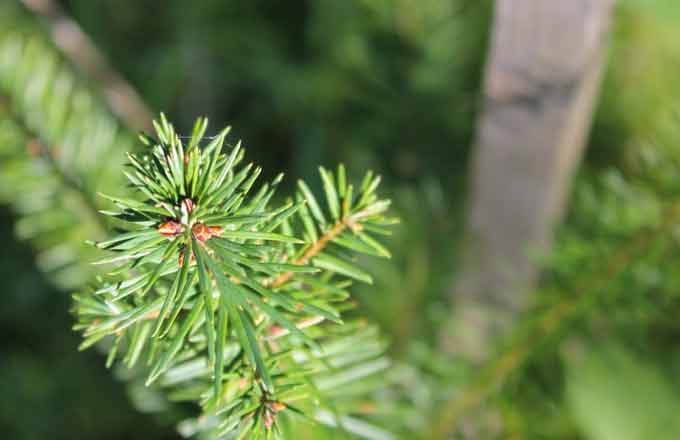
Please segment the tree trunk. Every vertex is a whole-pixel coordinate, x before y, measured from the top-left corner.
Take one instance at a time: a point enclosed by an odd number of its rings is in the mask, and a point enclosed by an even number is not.
[[[491,46],[486,67],[482,108],[479,118],[469,200],[468,242],[460,276],[453,290],[456,324],[443,335],[444,348],[482,358],[490,336],[505,331],[528,303],[530,290],[537,277],[537,268],[530,254],[546,252],[550,248],[552,231],[565,209],[571,179],[585,145],[605,59],[607,34],[614,0],[497,0]]]

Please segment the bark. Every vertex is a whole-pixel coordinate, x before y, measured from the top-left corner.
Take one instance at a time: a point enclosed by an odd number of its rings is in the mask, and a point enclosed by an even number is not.
[[[586,142],[606,55],[606,41],[614,0],[497,0],[491,44],[486,67],[482,107],[478,123],[469,199],[468,242],[460,276],[453,289],[454,311],[458,328],[468,334],[477,333],[470,341],[449,331],[443,337],[444,347],[451,351],[461,351],[482,358],[488,336],[505,331],[530,301],[530,289],[535,283],[538,272],[532,253],[545,253],[550,248],[553,228],[560,219],[566,206],[570,184]]]

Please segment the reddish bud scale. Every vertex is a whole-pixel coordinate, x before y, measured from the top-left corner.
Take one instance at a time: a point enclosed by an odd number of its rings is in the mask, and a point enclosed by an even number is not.
[[[207,226],[201,223],[196,223],[192,228],[192,232],[195,238],[203,243],[213,237],[220,237],[224,231],[222,227],[218,226]]]
[[[286,409],[286,405],[282,402],[278,401],[275,401],[271,403],[271,407],[274,412],[279,412],[285,409]]]
[[[164,223],[159,226],[158,230],[160,234],[168,237],[177,235],[181,233],[183,228],[181,224],[174,221],[169,221]]]
[[[210,230],[207,226],[201,223],[196,223],[192,228],[192,233],[196,239],[202,242],[206,241],[212,237]]]
[[[218,226],[209,226],[208,228],[210,232],[211,236],[217,237],[221,237],[223,235],[224,231],[222,227]]]

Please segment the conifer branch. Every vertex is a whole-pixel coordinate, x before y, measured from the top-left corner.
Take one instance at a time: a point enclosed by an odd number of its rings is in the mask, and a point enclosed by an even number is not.
[[[313,384],[319,375],[326,377],[321,383],[335,383],[326,376],[341,373],[324,357],[341,355],[334,347],[340,344],[350,360],[355,349],[370,355],[360,360],[375,366],[356,367],[360,377],[385,367],[381,345],[369,340],[346,345],[365,324],[361,319],[344,322],[340,314],[353,306],[346,288],[350,278],[371,283],[371,277],[332,249],[330,245],[386,258],[390,254],[369,232],[382,233],[395,221],[384,216],[390,201],[379,199],[375,191],[381,179],[368,173],[356,193],[346,182],[344,167],[339,166],[337,181],[330,171],[320,168],[329,213],[324,213],[322,206],[303,181],[298,184],[297,202],[269,207],[282,176],[254,190],[260,169],[241,165],[245,153],[240,142],[223,154],[228,127],[206,145],[202,144],[208,120],[199,118],[186,146],[163,114],[155,124],[156,138],[146,135],[139,137],[150,153],[144,155],[128,154],[129,170],[124,173],[141,198],[122,198],[103,194],[117,209],[102,211],[126,231],[116,237],[94,244],[110,254],[94,264],[115,266],[96,287],[75,296],[74,311],[80,320],[75,328],[84,334],[82,349],[113,337],[108,364],[121,357],[131,367],[136,366],[139,352],[149,351],[146,385],[165,383],[188,358],[208,367],[195,377],[204,385],[193,399],[199,401],[205,416],[217,417],[219,424],[208,428],[216,437],[232,432],[259,437],[277,435],[277,415],[293,404],[307,406],[320,398]],[[238,378],[238,394],[231,387],[232,378]]]
[[[310,245],[302,256],[293,260],[292,264],[299,265],[305,265],[309,263],[309,261],[323,251],[325,247],[344,231],[348,226],[348,219],[343,219],[336,222],[335,225],[316,241]],[[269,285],[273,288],[277,288],[289,281],[294,276],[294,272],[288,271],[277,276]]]
[[[14,165],[0,170],[1,186],[13,191],[0,191],[3,200],[12,204],[20,220],[22,238],[29,240],[36,245],[38,266],[59,286],[67,289],[78,288],[90,280],[99,270],[85,262],[92,259],[94,250],[81,245],[85,239],[104,239],[108,226],[97,212],[101,205],[94,198],[95,191],[122,187],[119,166],[121,153],[131,145],[131,138],[104,104],[44,35],[41,28],[14,2],[0,2],[0,92],[5,102],[0,117],[4,136],[0,151],[5,161]]]
[[[102,217],[98,215],[98,208],[90,192],[85,189],[79,181],[59,164],[56,155],[55,149],[50,147],[44,140],[27,125],[25,121],[20,115],[13,111],[16,107],[12,102],[9,96],[0,93],[0,98],[3,102],[0,112],[4,111],[8,117],[26,135],[26,150],[31,157],[39,157],[45,160],[48,165],[55,175],[65,188],[72,190],[82,202],[83,206],[87,209],[97,225],[101,234],[105,233],[107,226]]]
[[[278,419],[302,416],[314,419],[320,408],[340,419],[363,403],[376,382],[369,380],[388,368],[384,342],[376,328],[349,311],[355,306],[348,290],[353,280],[371,282],[371,276],[356,266],[352,256],[358,253],[387,258],[390,254],[372,235],[386,235],[394,220],[384,216],[390,204],[375,193],[380,179],[369,172],[355,191],[346,179],[344,167],[339,166],[336,174],[320,169],[325,198],[320,202],[302,181],[292,201],[276,206],[275,191],[281,177],[257,187],[259,168],[242,164],[243,148],[225,143],[227,130],[216,138],[204,139],[207,121],[200,119],[185,145],[165,118],[156,124],[156,138],[142,135],[143,155],[131,154],[121,173],[123,150],[135,151],[128,133],[44,36],[31,30],[11,4],[0,4],[0,93],[8,98],[20,119],[0,116],[4,137],[12,136],[12,142],[0,144],[0,154],[20,159],[21,173],[16,176],[0,174],[0,196],[22,206],[20,195],[1,191],[6,186],[22,193],[44,192],[50,201],[38,211],[20,212],[37,243],[56,233],[68,234],[69,240],[46,240],[69,249],[68,260],[55,259],[56,250],[41,247],[49,264],[59,263],[59,285],[80,288],[73,296],[74,329],[84,334],[81,350],[97,345],[108,350],[107,367],[132,368],[131,377],[145,375],[150,387],[169,399],[196,403],[197,418],[182,423],[183,431],[210,438],[238,435],[256,439],[283,436]],[[27,141],[41,139],[39,154],[49,147],[51,164],[47,169],[24,151]],[[74,206],[73,195],[97,191],[117,194],[94,199],[89,206]],[[56,177],[56,166],[73,178],[70,183]],[[116,208],[102,211],[109,221],[92,214],[107,204]],[[285,282],[272,288],[271,281],[287,273]],[[91,247],[80,246],[84,238],[97,239]],[[55,231],[54,223],[63,218],[69,223]],[[335,399],[342,401],[342,411],[333,409]],[[85,264],[97,253],[97,265]],[[330,234],[339,221],[347,224]],[[348,383],[361,383],[351,392]],[[102,224],[114,235],[106,237]]]

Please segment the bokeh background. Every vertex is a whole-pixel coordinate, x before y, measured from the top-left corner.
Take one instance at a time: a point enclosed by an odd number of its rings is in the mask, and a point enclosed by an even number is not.
[[[353,170],[373,169],[382,174],[402,223],[388,243],[395,257],[388,263],[367,262],[377,279],[375,287],[359,290],[360,300],[392,341],[390,352],[405,367],[395,379],[397,390],[384,396],[391,411],[406,420],[410,430],[425,432],[436,407],[475,380],[475,369],[438,354],[438,334],[449,313],[446,297],[459,267],[470,156],[491,22],[491,0],[204,0],[193,2],[178,0],[61,0],[55,3],[92,39],[103,56],[138,93],[151,111],[163,111],[187,134],[195,117],[206,114],[215,125],[232,124],[234,137],[243,139],[252,160],[262,164],[269,177],[284,169],[290,182],[315,176],[317,165],[344,162]],[[680,439],[680,319],[678,229],[653,235],[677,195],[680,159],[677,105],[680,94],[680,4],[673,0],[621,0],[616,9],[607,67],[587,150],[574,182],[566,219],[559,227],[554,251],[540,261],[544,271],[536,291],[537,305],[524,319],[527,329],[546,312],[581,294],[589,296],[544,338],[528,338],[530,355],[468,416],[493,427],[500,419],[508,438],[593,439]],[[22,217],[21,201],[35,195],[0,179],[0,241],[0,431],[6,439],[178,439],[174,425],[184,408],[156,412],[154,404],[140,409],[131,393],[105,367],[101,354],[75,351],[80,339],[71,329],[69,289],[45,275],[45,262],[30,240],[32,225]],[[16,28],[49,36],[47,23],[16,0],[0,0],[12,23],[0,20],[0,35]],[[622,273],[611,279],[597,278],[641,230],[653,237]],[[11,175],[11,161],[0,155],[0,174]],[[5,101],[0,110],[12,113]]]

